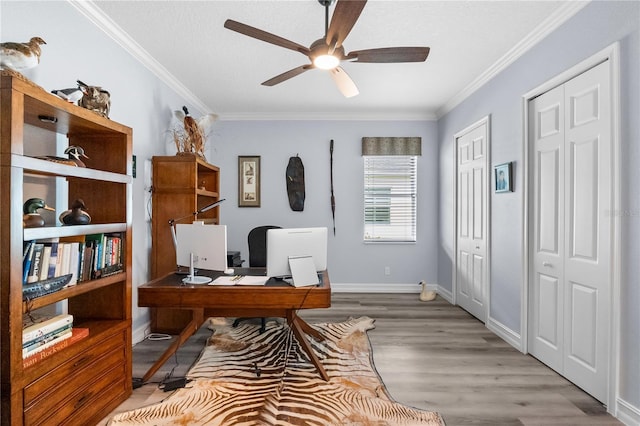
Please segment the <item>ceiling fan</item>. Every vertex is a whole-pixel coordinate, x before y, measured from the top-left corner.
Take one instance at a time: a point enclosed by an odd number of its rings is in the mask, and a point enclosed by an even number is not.
[[[260,40],[299,52],[307,56],[311,63],[294,68],[270,79],[261,84],[267,86],[274,86],[311,69],[318,68],[328,70],[333,78],[338,88],[345,97],[352,97],[359,93],[353,81],[339,64],[343,61],[373,63],[425,62],[430,50],[430,47],[397,47],[368,49],[349,52],[345,54],[343,43],[359,17],[366,4],[367,0],[337,0],[333,15],[329,24],[329,6],[336,0],[317,0],[325,9],[325,36],[313,42],[308,48],[299,44],[270,33],[230,19],[226,20],[224,26],[229,29]]]

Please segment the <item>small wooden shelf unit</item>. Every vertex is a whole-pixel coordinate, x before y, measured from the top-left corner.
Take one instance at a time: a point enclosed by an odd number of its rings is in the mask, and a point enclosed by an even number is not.
[[[132,393],[131,335],[132,229],[132,129],[65,101],[22,79],[3,73],[0,79],[0,277],[0,350],[2,359],[0,381],[2,425],[79,424],[85,425],[96,424]],[[118,231],[124,238],[124,270],[108,277],[86,281],[25,303],[22,299],[22,251],[24,241],[62,237],[70,237]],[[89,336],[28,367],[23,367],[22,350],[22,316],[31,310],[57,304],[74,316],[73,326],[89,328]],[[72,200],[83,198],[93,220],[89,226],[58,226],[51,224],[41,228],[22,229],[22,206],[25,199],[35,197],[42,198],[48,194],[32,193],[33,187],[24,185],[25,180],[43,180],[56,188],[63,187],[68,193],[68,205],[58,206],[58,213],[66,209]],[[81,146],[90,158],[83,160],[87,167],[81,168],[52,162],[28,156],[34,139],[44,139],[47,155],[55,155],[57,143],[64,142],[65,135],[69,145]]]

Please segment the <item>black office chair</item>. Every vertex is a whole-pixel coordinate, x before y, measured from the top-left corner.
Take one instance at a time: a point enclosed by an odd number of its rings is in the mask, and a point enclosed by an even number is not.
[[[267,255],[267,246],[266,242],[267,232],[270,229],[280,229],[280,226],[268,225],[255,227],[251,230],[248,235],[249,259],[249,267],[266,267]],[[260,334],[264,332],[266,327],[266,318],[262,317],[261,320]],[[241,321],[251,319],[249,318],[237,318],[233,323],[233,327],[237,327]]]

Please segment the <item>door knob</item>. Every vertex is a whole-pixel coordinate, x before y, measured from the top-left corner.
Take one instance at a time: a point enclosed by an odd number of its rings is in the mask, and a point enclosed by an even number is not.
[[[554,266],[549,262],[544,262],[541,264],[545,267],[547,267],[551,268]]]

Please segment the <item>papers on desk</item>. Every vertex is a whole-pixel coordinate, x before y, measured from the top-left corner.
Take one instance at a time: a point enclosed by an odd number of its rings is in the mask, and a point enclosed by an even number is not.
[[[269,278],[265,276],[235,275],[224,275],[217,278],[207,285],[265,285]]]

